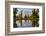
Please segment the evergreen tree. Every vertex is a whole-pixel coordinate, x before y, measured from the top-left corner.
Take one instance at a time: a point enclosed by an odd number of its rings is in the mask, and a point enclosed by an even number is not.
[[[13,19],[14,25],[13,23],[14,28],[17,27],[16,20],[17,8],[13,8]]]
[[[22,14],[23,10],[21,10],[21,18],[20,16],[21,22],[21,27],[22,25]]]
[[[36,27],[34,26],[38,24],[35,23],[37,23],[39,19],[39,15],[38,17],[36,10],[35,12],[35,9],[33,9],[32,14],[30,17],[30,19],[32,22],[32,27]]]
[[[24,17],[26,23],[27,18],[26,14]]]

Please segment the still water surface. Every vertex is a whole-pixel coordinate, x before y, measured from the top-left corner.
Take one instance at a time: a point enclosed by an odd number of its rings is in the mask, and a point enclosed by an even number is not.
[[[25,20],[27,21],[23,20],[22,21],[22,26],[21,26],[21,22],[20,21],[16,21],[17,27],[28,27],[32,27],[32,23],[31,20]]]

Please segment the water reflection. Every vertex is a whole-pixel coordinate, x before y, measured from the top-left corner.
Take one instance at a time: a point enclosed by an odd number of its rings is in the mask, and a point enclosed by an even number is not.
[[[25,20],[27,21],[23,20],[22,21],[21,23],[18,19],[18,21],[16,21],[17,27],[28,27],[32,27],[32,23],[31,20]],[[22,26],[21,25],[22,23]]]

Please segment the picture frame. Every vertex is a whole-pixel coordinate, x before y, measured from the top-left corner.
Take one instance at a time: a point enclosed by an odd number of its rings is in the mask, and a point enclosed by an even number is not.
[[[5,29],[6,35],[16,35],[27,34],[31,34],[44,33],[45,31],[45,3],[38,3],[26,2],[21,2],[15,1],[17,2],[13,1],[6,1],[5,4]],[[40,11],[39,15],[40,19],[40,24],[39,22],[40,27],[33,27],[29,28],[31,27],[27,28],[16,28],[14,29],[12,25],[13,25],[13,8],[20,8],[18,9],[23,8],[21,9],[28,8],[33,8],[38,9],[36,8],[41,9],[38,11]],[[32,28],[33,28],[33,29],[32,30]]]

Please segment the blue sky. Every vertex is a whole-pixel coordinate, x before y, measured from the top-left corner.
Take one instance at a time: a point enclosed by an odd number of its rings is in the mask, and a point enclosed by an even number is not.
[[[27,15],[31,15],[32,13],[32,9],[30,8],[17,8],[17,10],[18,10],[16,15],[17,15],[21,14],[21,9],[23,12],[22,13],[24,14],[22,14],[24,18],[25,13]]]
[[[27,13],[32,11],[32,9],[30,8],[18,8],[18,12],[20,10],[21,11],[22,9],[24,13]]]

